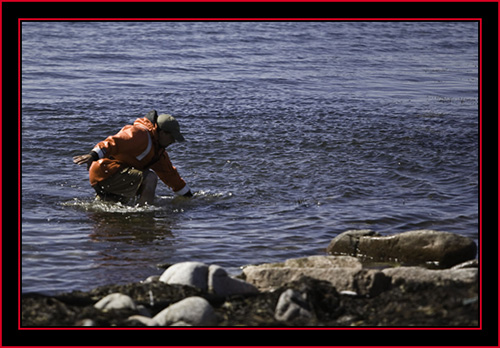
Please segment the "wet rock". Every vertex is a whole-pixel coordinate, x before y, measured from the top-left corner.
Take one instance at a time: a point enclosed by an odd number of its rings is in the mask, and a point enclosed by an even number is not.
[[[94,305],[95,308],[101,310],[105,311],[113,309],[127,309],[136,310],[137,308],[133,300],[129,296],[119,293],[113,293],[103,298]]]
[[[307,300],[307,294],[303,294],[295,290],[291,289],[288,289],[281,294],[276,307],[275,312],[275,316],[276,320],[281,321],[285,321],[292,320],[298,318],[310,318],[314,315],[311,312],[311,307]]]
[[[181,262],[183,263],[178,263],[171,266],[160,276],[159,281],[169,284],[180,284],[195,287],[203,291],[207,291],[208,287],[207,281],[208,273],[208,265],[198,262]]]
[[[343,233],[333,239],[327,248],[328,253],[336,255],[349,255],[361,257],[376,261],[395,261],[410,265],[416,265],[432,263],[440,267],[446,268],[474,258],[478,248],[472,239],[457,234],[428,230],[411,231],[389,236],[382,236],[370,230],[350,231]]]
[[[258,289],[254,286],[242,280],[230,277],[227,273],[222,267],[215,265],[210,265],[208,275],[208,287],[209,291],[215,294],[223,296],[235,295],[250,294],[254,294],[258,293]]]
[[[193,296],[195,297],[189,297],[173,304],[156,315],[153,319],[156,322],[161,326],[178,325],[207,326],[217,325],[217,319],[214,310],[207,300],[201,297]]]
[[[248,266],[243,269],[243,273],[247,282],[253,284],[258,288],[262,290],[270,290],[275,289],[285,284],[299,279],[304,276],[312,277],[316,279],[328,281],[339,291],[347,290],[354,291],[362,295],[366,295],[373,296],[387,288],[391,281],[378,270],[363,270],[361,262],[356,258],[349,256],[312,256],[307,258],[291,259],[287,260],[283,263],[274,263],[255,266]]]

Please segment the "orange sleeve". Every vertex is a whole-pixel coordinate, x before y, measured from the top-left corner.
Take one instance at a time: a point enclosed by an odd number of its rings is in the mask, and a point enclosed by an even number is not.
[[[162,181],[174,191],[178,195],[183,195],[189,191],[190,189],[186,183],[180,176],[176,168],[172,164],[167,153],[164,151],[159,160],[151,167]]]

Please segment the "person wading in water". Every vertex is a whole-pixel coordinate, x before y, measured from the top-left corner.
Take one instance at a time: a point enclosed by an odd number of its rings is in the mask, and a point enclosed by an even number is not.
[[[74,156],[72,161],[79,165],[86,164],[89,175],[90,183],[97,193],[96,199],[107,201],[126,203],[136,196],[138,205],[153,204],[158,177],[178,195],[188,197],[192,196],[190,188],[178,173],[177,169],[173,166],[165,149],[176,141],[181,142],[185,140],[180,131],[179,123],[173,116],[166,114],[158,115],[156,111],[152,110],[143,118],[139,118],[131,125],[126,125],[116,135],[110,136],[96,145],[89,154]]]

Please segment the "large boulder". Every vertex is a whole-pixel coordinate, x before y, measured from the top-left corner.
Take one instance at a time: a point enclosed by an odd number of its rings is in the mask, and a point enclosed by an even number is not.
[[[192,286],[204,291],[208,290],[207,280],[208,274],[208,265],[200,262],[181,262],[171,266],[160,276],[159,281],[169,284],[178,284]]]
[[[247,282],[251,283],[261,290],[273,290],[291,282],[296,281],[305,276],[330,282],[338,291],[353,291],[360,295],[374,296],[388,287],[391,280],[378,270],[373,270],[363,269],[360,261],[353,257],[347,256],[312,256],[298,259],[289,259],[282,263],[274,263],[252,266],[248,266],[243,269],[243,274]]]
[[[222,296],[250,294],[259,293],[256,287],[242,280],[229,276],[223,268],[217,265],[209,265],[198,262],[182,262],[171,266],[160,276],[159,281],[169,284],[180,284],[195,287],[205,292],[210,292]]]
[[[349,230],[339,235],[332,240],[327,248],[327,252],[334,255],[349,255],[363,258],[378,262],[397,262],[410,265],[432,264],[439,267],[447,268],[462,262],[475,258],[477,250],[477,246],[472,239],[453,233],[428,230],[416,230],[388,236],[382,236],[371,230]]]

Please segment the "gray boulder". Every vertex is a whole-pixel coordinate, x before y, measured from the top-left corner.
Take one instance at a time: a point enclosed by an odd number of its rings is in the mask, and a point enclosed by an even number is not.
[[[261,290],[273,290],[293,281],[299,280],[301,277],[305,276],[330,282],[338,291],[353,291],[360,295],[372,296],[387,288],[391,280],[378,270],[364,270],[360,261],[353,257],[349,256],[312,256],[307,258],[289,259],[282,263],[277,263],[265,264],[254,266],[248,266],[243,269],[243,273],[247,282],[251,283]]]
[[[472,239],[453,233],[428,230],[421,230],[411,231],[389,236],[382,236],[370,230],[364,230],[354,231],[350,230],[339,235],[332,240],[327,248],[327,252],[334,255],[351,255],[379,262],[398,262],[410,265],[433,264],[443,268],[447,268],[462,262],[475,258],[477,250],[477,246]]]
[[[181,262],[171,266],[160,276],[159,281],[169,284],[177,284],[186,285],[190,286],[195,287],[203,291],[207,291],[208,289],[207,279],[208,275],[208,270],[209,266],[203,263],[199,262]]]
[[[198,262],[182,262],[171,266],[160,276],[159,281],[169,284],[180,284],[195,287],[203,291],[208,291],[221,296],[248,294],[254,294],[259,292],[256,287],[242,280],[230,277],[224,269],[217,265],[209,265]]]
[[[157,314],[153,319],[160,326],[212,326],[217,324],[217,319],[214,310],[207,300],[197,296],[193,296],[182,300],[171,305]]]

